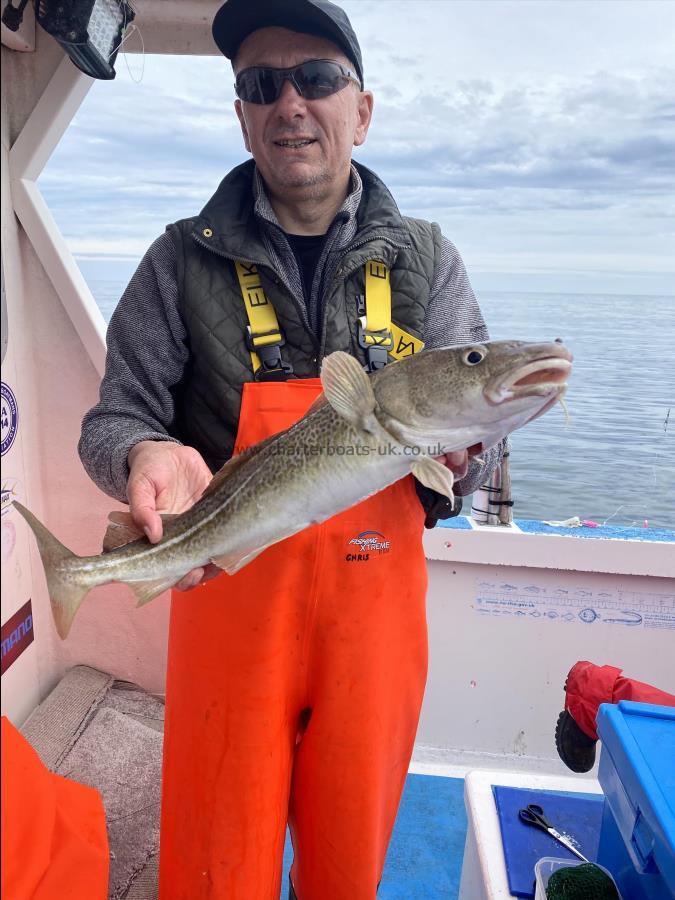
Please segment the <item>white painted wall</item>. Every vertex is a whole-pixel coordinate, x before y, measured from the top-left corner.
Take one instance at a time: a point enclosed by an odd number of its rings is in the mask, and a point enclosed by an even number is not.
[[[633,595],[636,607],[647,594],[675,595],[675,579],[539,568],[533,560],[532,566],[483,565],[461,562],[429,560],[428,618],[430,647],[429,678],[418,735],[417,758],[472,766],[472,761],[494,755],[493,765],[564,772],[553,742],[558,713],[564,708],[564,682],[571,665],[582,659],[623,668],[626,675],[675,693],[675,630],[606,623],[601,618],[585,624],[579,617],[577,608],[568,622],[558,612],[553,619],[544,612],[556,604],[542,604],[538,616],[480,612],[479,598],[491,595],[480,585],[505,583],[520,589],[511,593],[516,596],[551,597],[559,588],[572,595],[583,590],[595,599],[603,592],[613,597]],[[582,538],[567,538],[575,544],[584,543]],[[616,541],[618,554],[626,542]],[[514,537],[516,541],[527,540],[525,535]],[[472,534],[479,540],[488,535]]]
[[[3,72],[1,114],[2,188],[2,254],[7,306],[8,347],[2,366],[2,380],[9,385],[18,402],[19,425],[16,440],[2,459],[2,487],[11,487],[21,501],[33,495],[41,477],[35,466],[31,449],[35,433],[35,391],[32,367],[26,367],[25,286],[20,233],[13,212],[9,177],[8,152],[15,136],[32,105],[32,98],[47,82],[59,54],[44,54],[38,66],[36,54],[8,49],[2,45],[2,68]],[[2,708],[12,721],[20,724],[40,698],[40,671],[50,673],[50,634],[42,629],[31,564],[28,538],[19,515],[9,507],[2,516],[2,536],[3,548],[1,617],[3,624],[31,598],[33,603],[35,641],[7,670],[2,679]]]
[[[11,233],[5,198],[9,196],[6,181],[6,147],[3,134],[2,149],[2,253],[6,295],[10,305],[7,324],[10,338],[2,365],[2,380],[9,388],[16,399],[18,410],[18,424],[14,440],[2,459],[2,489],[11,491],[11,497],[24,501],[28,481],[25,462],[27,427],[26,417],[30,387],[23,378],[19,377],[16,359],[17,342],[13,335],[17,298],[21,296],[20,273],[16,265],[9,265],[10,253],[16,235]],[[1,621],[4,625],[34,594],[28,543],[20,518],[10,505],[2,507]],[[39,700],[39,684],[36,645],[34,641],[14,662],[1,678],[2,711],[14,722],[21,722]],[[16,261],[18,256],[14,253],[11,257]]]
[[[61,51],[48,35],[38,28],[36,53],[19,53],[2,47],[3,80],[2,85],[2,242],[8,309],[9,346],[2,373],[19,399],[20,429],[13,447],[3,459],[3,478],[16,478],[24,486],[22,499],[64,543],[80,554],[99,552],[107,514],[116,505],[89,481],[76,454],[82,415],[96,402],[100,377],[39,259],[48,258],[54,247],[31,243],[12,210],[12,186],[9,176],[8,154],[61,61]],[[8,565],[3,567],[3,623],[32,596],[35,640],[3,677],[3,710],[19,725],[37,702],[47,694],[68,667],[84,662],[159,691],[163,688],[168,609],[165,597],[131,617],[128,612],[133,603],[123,588],[105,588],[84,605],[67,642],[60,642],[53,627],[40,559],[27,527],[15,511],[7,513],[16,533],[16,545]],[[65,297],[70,308],[78,298]]]

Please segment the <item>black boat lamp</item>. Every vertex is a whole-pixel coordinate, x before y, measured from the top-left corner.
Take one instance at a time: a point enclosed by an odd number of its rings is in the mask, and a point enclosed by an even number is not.
[[[84,73],[95,79],[111,79],[115,77],[114,63],[127,27],[136,15],[130,3],[125,0],[35,0],[36,21],[60,43],[75,65]]]

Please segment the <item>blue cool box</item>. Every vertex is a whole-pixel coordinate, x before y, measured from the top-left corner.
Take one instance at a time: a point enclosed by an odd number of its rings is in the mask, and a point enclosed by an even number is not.
[[[598,777],[606,798],[601,829],[598,862],[612,872],[623,898],[630,900],[670,900],[675,897],[675,708],[624,701],[616,705],[601,704],[597,719],[597,728],[602,744]]]

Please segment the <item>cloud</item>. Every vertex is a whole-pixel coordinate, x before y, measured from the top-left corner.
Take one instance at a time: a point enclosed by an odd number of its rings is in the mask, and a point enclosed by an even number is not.
[[[675,128],[664,115],[675,93],[675,73],[667,68],[628,76],[599,72],[505,85],[489,78],[463,80],[432,93],[421,90],[417,96],[387,97],[380,102],[374,130],[358,158],[376,170],[393,191],[403,212],[435,220],[458,245],[471,274],[503,273],[505,285],[518,274],[529,277],[547,273],[553,290],[574,278],[578,290],[597,289],[598,284],[648,292],[673,292],[673,221]]]
[[[420,94],[405,102],[388,98],[380,104],[376,126],[362,155],[387,167],[409,170],[411,178],[477,186],[515,186],[560,189],[647,191],[673,184],[672,160],[675,156],[675,127],[665,127],[658,110],[675,89],[675,70],[648,76],[608,80],[606,73],[593,74],[577,82],[571,79],[545,86],[519,86],[501,90],[491,82],[461,82],[441,95]]]
[[[364,50],[367,85],[375,91],[375,116],[367,142],[354,156],[379,173],[406,214],[435,219],[457,241],[471,269],[490,271],[536,268],[535,254],[546,271],[661,272],[672,266],[675,129],[675,72],[671,59],[675,33],[675,4],[644,2],[516,2],[414,1],[344,0]],[[40,180],[40,186],[70,246],[88,257],[109,255],[139,257],[167,223],[199,211],[227,171],[247,157],[232,106],[234,97],[230,66],[223,58],[146,57],[141,85],[130,79],[120,54],[115,82],[96,82]],[[133,58],[131,72],[140,72],[139,58]]]

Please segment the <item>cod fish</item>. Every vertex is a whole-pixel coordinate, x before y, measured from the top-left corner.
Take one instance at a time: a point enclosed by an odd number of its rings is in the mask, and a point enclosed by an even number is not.
[[[326,357],[321,368],[322,393],[301,421],[228,461],[214,477],[199,501],[186,512],[163,517],[163,538],[153,545],[132,526],[128,514],[113,513],[101,555],[80,557],[68,550],[20,502],[13,503],[35,533],[44,568],[56,627],[61,639],[66,637],[82,600],[93,587],[115,581],[129,585],[141,606],[174,585],[191,569],[212,563],[232,575],[270,546],[316,523],[320,523],[390,485],[412,472],[420,482],[452,499],[453,473],[434,457],[466,447],[488,449],[512,431],[541,415],[563,396],[573,357],[561,342],[543,343],[502,341],[430,350],[390,364],[369,377],[355,358],[339,350]]]

